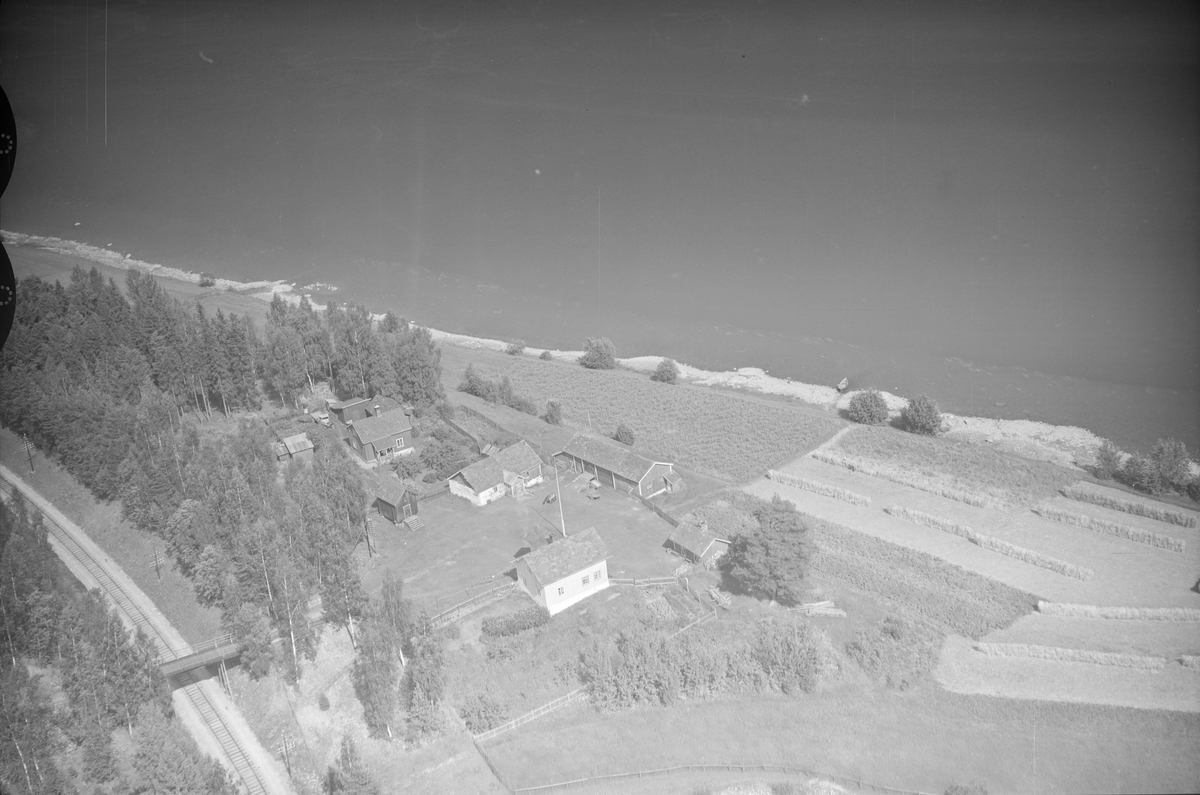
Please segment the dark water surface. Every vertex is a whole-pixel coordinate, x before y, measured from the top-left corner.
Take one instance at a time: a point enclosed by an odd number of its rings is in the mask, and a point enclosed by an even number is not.
[[[704,368],[759,366],[807,381],[857,383],[900,392],[929,391],[950,411],[1082,425],[1134,447],[1171,433],[1200,448],[1200,235],[1198,231],[1196,6],[1185,4],[926,4],[638,3],[121,2],[102,3],[9,1],[0,6],[1,79],[21,124],[19,163],[0,209],[3,228],[107,244],[140,258],[237,278],[333,282],[339,297],[391,308],[438,328],[575,348],[590,334],[610,335],[623,355],[662,353]]]

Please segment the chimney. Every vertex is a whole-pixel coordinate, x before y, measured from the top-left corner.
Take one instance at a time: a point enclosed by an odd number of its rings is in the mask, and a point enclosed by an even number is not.
[[[374,415],[375,416],[379,416],[380,414],[380,405],[377,403],[373,405]]]
[[[699,523],[699,527],[701,531],[707,532],[708,526],[707,520],[701,520]]]

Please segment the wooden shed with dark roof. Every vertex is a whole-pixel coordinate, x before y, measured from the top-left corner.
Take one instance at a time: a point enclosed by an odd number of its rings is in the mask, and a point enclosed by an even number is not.
[[[685,522],[676,527],[667,540],[667,546],[692,563],[703,563],[721,556],[729,548],[729,541],[718,537],[710,531],[705,520],[698,523]]]
[[[603,485],[647,498],[663,492],[673,492],[682,487],[682,479],[674,472],[672,463],[651,460],[640,455],[617,442],[577,433],[568,442],[560,452],[555,455],[556,461],[576,472],[592,474]]]
[[[608,549],[595,529],[589,528],[576,534],[561,538],[518,559],[516,565],[518,581],[534,600],[543,605],[553,615],[609,586],[607,567]]]
[[[373,490],[374,504],[379,513],[393,523],[398,524],[418,514],[418,498],[416,494],[405,486],[398,478],[390,475],[374,476]]]

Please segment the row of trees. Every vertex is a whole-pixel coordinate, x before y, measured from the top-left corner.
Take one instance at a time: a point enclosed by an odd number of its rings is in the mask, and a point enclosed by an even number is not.
[[[1200,476],[1193,476],[1191,472],[1191,457],[1184,443],[1174,438],[1158,439],[1148,455],[1138,451],[1125,456],[1110,440],[1103,440],[1097,452],[1095,464],[1092,469],[1093,474],[1100,479],[1106,480],[1115,479],[1137,490],[1156,495],[1166,493],[1187,494],[1191,499],[1200,502]]]
[[[382,394],[419,406],[431,406],[445,397],[440,380],[440,352],[428,329],[413,326],[390,311],[379,322],[361,305],[339,306],[331,303],[324,313],[317,312],[305,297],[294,307],[277,295],[273,299],[264,335],[263,358],[263,376],[286,404],[298,405],[299,396],[306,387],[312,389],[317,381],[328,381],[340,397]]]
[[[9,505],[0,504],[0,618],[3,622],[5,653],[0,660],[0,754],[0,791],[39,793],[74,793],[77,784],[86,784],[89,792],[118,793],[165,791],[232,794],[235,790],[218,764],[202,756],[171,716],[170,694],[158,668],[155,648],[141,632],[131,637],[120,620],[95,593],[79,593],[49,547],[45,529],[18,494]],[[40,675],[31,675],[30,666],[48,670],[64,698],[53,700]],[[113,743],[115,731],[131,736],[133,745]]]

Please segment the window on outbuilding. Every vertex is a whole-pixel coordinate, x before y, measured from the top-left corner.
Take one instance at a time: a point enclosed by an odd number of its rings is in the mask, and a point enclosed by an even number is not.
[[[558,590],[558,595],[564,595],[564,587],[559,587]]]
[[[595,580],[599,581],[601,578],[601,570],[597,570],[594,575]]]
[[[588,575],[584,575],[582,579],[582,584],[585,585],[589,584],[590,580],[589,576]]]

